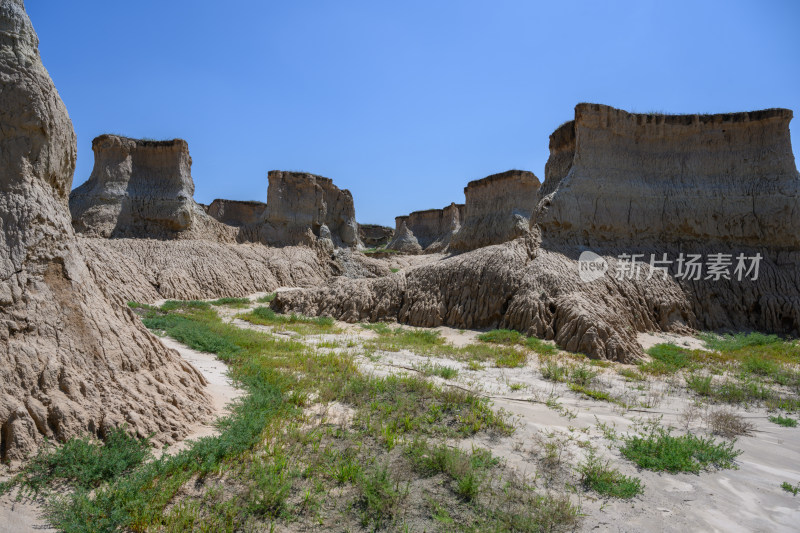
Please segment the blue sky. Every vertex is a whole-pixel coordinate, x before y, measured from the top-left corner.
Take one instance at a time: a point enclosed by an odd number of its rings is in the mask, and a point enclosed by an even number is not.
[[[78,136],[79,154],[74,187],[88,179],[93,163],[91,140],[107,132],[137,137],[188,139],[198,202],[208,203],[216,197],[266,201],[268,169],[302,170],[330,177],[353,193],[359,222],[393,225],[394,216],[463,201],[463,188],[468,181],[511,168],[528,169],[543,179],[550,132],[572,116],[576,102],[598,102],[637,112],[706,113],[782,107],[800,110],[800,1],[653,2],[413,1],[398,2],[142,0],[123,2],[104,0],[27,0],[25,4],[40,38],[42,58],[68,108]]]

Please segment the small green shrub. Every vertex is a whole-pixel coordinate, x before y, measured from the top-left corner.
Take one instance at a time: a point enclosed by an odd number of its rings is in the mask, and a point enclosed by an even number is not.
[[[481,334],[477,337],[480,341],[498,344],[518,344],[522,342],[524,338],[522,334],[515,330],[501,329],[496,329]]]
[[[708,349],[724,352],[729,352],[739,350],[743,348],[755,346],[764,346],[783,342],[781,338],[776,335],[768,335],[756,332],[751,333],[742,333],[718,335],[711,333],[704,333],[699,336],[705,344]]]
[[[773,423],[777,424],[784,427],[797,427],[798,421],[795,419],[789,417],[785,417],[778,415],[776,416],[769,416],[768,420]]]
[[[783,482],[780,487],[785,491],[790,493],[794,495],[792,496],[797,496],[798,493],[800,493],[800,483],[799,483],[795,486],[794,486],[787,482]]]
[[[360,478],[357,487],[360,494],[360,503],[362,507],[362,526],[374,525],[376,530],[387,522],[392,520],[407,492],[401,489],[400,483],[392,478],[387,467],[381,467],[372,470]]]
[[[695,374],[691,374],[685,377],[687,387],[701,396],[710,396],[712,393],[712,376],[703,376]]]
[[[558,354],[559,350],[555,347],[535,337],[528,337],[525,341],[525,346],[540,355],[547,356]]]
[[[495,360],[496,367],[501,368],[515,368],[524,367],[526,364],[528,359],[527,354],[521,351],[512,349],[502,351]]]
[[[544,379],[556,382],[561,382],[566,380],[569,372],[569,367],[560,365],[552,359],[549,359],[543,362],[545,363],[540,367],[540,371]]]
[[[59,448],[45,447],[28,463],[20,475],[4,488],[10,488],[17,483],[24,490],[36,493],[54,481],[64,481],[69,482],[79,489],[88,489],[96,487],[102,483],[111,480],[141,464],[144,460],[150,457],[150,445],[146,439],[138,439],[128,434],[124,428],[114,428],[109,432],[104,441],[98,442],[86,437],[70,439]]]
[[[604,496],[626,499],[632,498],[643,492],[643,486],[639,478],[622,475],[617,469],[611,468],[608,462],[603,463],[592,450],[584,462],[578,466],[578,471],[581,475],[581,482],[585,488]]]
[[[424,365],[415,368],[426,376],[437,376],[447,380],[455,378],[458,374],[458,369],[438,364],[432,364],[428,362]]]
[[[582,387],[589,387],[597,376],[597,372],[592,370],[587,365],[582,365],[574,368],[572,370],[569,377],[570,382],[571,382]]]
[[[735,458],[742,452],[733,449],[734,443],[717,442],[712,438],[703,438],[690,433],[678,436],[671,435],[671,430],[652,425],[644,434],[623,437],[624,443],[620,449],[623,456],[645,469],[657,471],[698,473],[713,467],[721,469],[735,468]]]
[[[268,303],[272,302],[275,298],[277,294],[278,293],[272,293],[265,295],[258,298],[256,300],[257,303]]]

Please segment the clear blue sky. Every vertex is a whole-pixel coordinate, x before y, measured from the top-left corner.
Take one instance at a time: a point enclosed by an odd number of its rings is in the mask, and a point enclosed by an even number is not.
[[[26,0],[26,7],[40,36],[42,56],[68,108],[78,134],[79,154],[74,186],[84,183],[92,170],[91,140],[108,131],[134,137],[187,138],[191,150],[197,201],[206,203],[217,197],[266,201],[268,169],[303,170],[333,178],[336,184],[353,192],[359,222],[393,225],[393,216],[463,201],[463,187],[470,180],[511,168],[530,169],[543,180],[550,132],[572,116],[576,102],[599,102],[632,111],[661,111],[671,113],[724,112],[786,106],[800,113],[800,1],[633,1],[629,2],[437,1],[276,1],[140,0],[129,2],[102,0]]]

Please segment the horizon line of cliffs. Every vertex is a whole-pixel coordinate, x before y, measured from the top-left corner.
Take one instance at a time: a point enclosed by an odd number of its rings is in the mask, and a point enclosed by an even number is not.
[[[321,245],[325,248],[385,248],[412,254],[471,250],[482,246],[501,243],[529,233],[531,214],[535,206],[539,180],[529,171],[512,170],[469,182],[464,190],[466,204],[452,204],[446,208],[416,211],[396,219],[396,228],[357,223],[352,195],[349,190],[338,188],[331,179],[309,173],[272,170],[268,172],[267,202],[217,199],[207,206],[194,201],[195,186],[191,174],[192,161],[187,141],[181,139],[151,141],[106,134],[93,139],[94,167],[88,180],[70,193],[69,204],[75,231],[89,237],[105,238],[206,239],[228,243],[261,243],[270,246]]]
[[[345,321],[393,321],[423,327],[447,326],[467,329],[506,328],[555,342],[559,348],[599,358],[631,363],[646,356],[637,339],[637,332],[754,331],[800,336],[800,178],[791,147],[789,125],[793,112],[783,109],[712,115],[672,115],[634,114],[598,104],[578,104],[573,118],[550,136],[550,156],[531,221],[529,236],[418,266],[385,279],[337,280],[323,287],[278,294],[272,305],[276,311],[328,316]],[[580,256],[590,248],[609,266],[606,274],[589,281],[581,278]],[[760,258],[758,275],[735,275],[737,256]],[[704,262],[700,276],[689,273],[679,260],[684,254],[697,254]],[[622,253],[643,255],[635,270],[625,269]],[[668,265],[659,271],[647,264],[651,256]],[[397,219],[407,233],[413,221],[411,216]],[[714,255],[720,260],[721,276],[711,270]]]

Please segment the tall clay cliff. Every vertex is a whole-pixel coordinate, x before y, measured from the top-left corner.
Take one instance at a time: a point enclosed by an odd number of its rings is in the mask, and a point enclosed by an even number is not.
[[[530,220],[537,203],[540,184],[538,179],[532,172],[517,170],[508,171],[470,182],[464,190],[466,199],[465,214],[461,227],[453,237],[450,246],[450,251],[466,251],[494,244],[499,244],[526,235],[530,232]]]
[[[359,234],[359,238],[365,247],[370,248],[382,246],[386,246],[391,240],[394,234],[394,230],[390,227],[372,224],[358,224]]]
[[[216,199],[206,208],[206,212],[215,219],[223,223],[231,226],[240,227],[261,222],[264,220],[266,213],[266,204],[255,201],[243,201],[220,199]]]
[[[446,252],[449,248],[453,235],[460,229],[464,216],[464,204],[452,204],[442,209],[432,209],[413,212],[406,216],[396,217],[396,228],[392,239],[387,246],[388,248],[409,253],[417,253],[424,252],[429,253]]]
[[[792,112],[781,110],[715,115],[637,115],[596,104],[579,104],[573,121],[563,124],[550,138],[551,156],[528,238],[483,248],[404,271],[387,278],[361,281],[343,280],[323,288],[279,294],[274,304],[277,309],[308,314],[325,314],[346,320],[395,320],[419,326],[506,327],[553,340],[562,348],[606,359],[631,362],[643,356],[636,331],[753,330],[796,335],[800,330],[800,254],[798,247],[799,178],[791,151],[788,126]],[[682,279],[674,263],[664,272],[656,272],[644,263],[640,276],[625,275],[619,253],[642,253],[643,263],[651,256],[675,260],[681,252],[707,254],[761,255],[759,276],[719,278]],[[588,281],[579,275],[579,258],[589,245],[608,265],[608,273]]]
[[[112,135],[102,135],[93,140],[92,146],[95,156],[95,165],[90,178],[71,193],[69,202],[75,230],[85,235],[98,237],[173,238],[205,238],[230,242],[235,240],[236,231],[214,220],[193,200],[194,184],[191,174],[191,159],[187,142],[183,140],[157,141],[140,140]]]
[[[23,0],[0,0],[0,161],[0,368],[0,460],[23,458],[46,437],[62,440],[85,432],[101,435],[110,427],[125,424],[140,435],[155,434],[155,442],[171,442],[187,432],[187,424],[204,418],[209,412],[203,377],[145,330],[136,317],[118,301],[107,301],[93,280],[79,252],[67,204],[76,158],[76,140],[69,116],[38,54],[38,39],[24,9]]]
[[[800,244],[800,177],[796,168],[789,135],[790,110],[781,109],[714,115],[660,115],[634,114],[599,104],[579,104],[575,110],[575,119],[561,127],[551,137],[551,157],[547,165],[542,205],[537,217],[544,239],[603,246],[617,246],[629,243],[709,247],[718,244],[786,249],[797,249]]]
[[[307,173],[272,170],[268,174],[269,183],[265,222],[247,226],[243,230],[241,239],[261,242],[268,245],[281,246],[304,244],[309,245],[322,244],[329,247],[355,247],[359,245],[358,231],[352,194],[347,190],[340,189],[334,185],[331,179]]]

